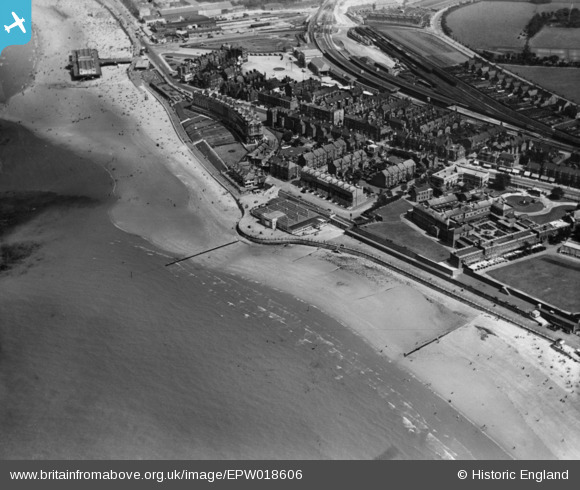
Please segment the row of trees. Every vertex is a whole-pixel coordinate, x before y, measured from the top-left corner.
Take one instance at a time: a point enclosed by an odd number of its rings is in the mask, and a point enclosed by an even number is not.
[[[534,15],[527,24],[525,29],[527,38],[530,39],[536,35],[545,25],[549,24],[556,25],[559,27],[569,27],[573,28],[580,27],[580,11],[576,8],[564,8],[555,11],[536,13]]]

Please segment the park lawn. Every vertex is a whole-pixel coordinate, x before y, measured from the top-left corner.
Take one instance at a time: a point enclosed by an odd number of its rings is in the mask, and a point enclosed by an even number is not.
[[[529,216],[531,220],[539,224],[543,224],[560,219],[564,216],[567,210],[571,210],[577,207],[574,205],[563,205],[552,208],[549,213],[541,215]]]
[[[541,201],[531,202],[531,198],[525,198],[528,203],[527,205],[521,205],[519,201],[522,201],[522,196],[517,195],[515,196],[510,196],[505,199],[510,206],[517,212],[528,213],[537,212],[543,210],[545,206],[543,205]]]
[[[401,218],[401,214],[412,208],[412,205],[404,199],[401,199],[379,209],[375,212],[383,217],[383,221],[364,226],[365,231],[373,234],[380,238],[387,239],[398,245],[403,246],[414,252],[430,259],[436,262],[446,261],[449,257],[449,251],[444,247],[438,244],[435,239],[428,237],[424,232],[420,232],[405,222],[405,218]]]
[[[490,276],[502,282],[556,306],[572,312],[580,311],[580,297],[578,293],[580,285],[580,262],[574,259],[558,256],[544,255],[519,262],[488,272]]]
[[[224,145],[216,146],[213,148],[214,150],[226,164],[229,167],[241,161],[244,156],[248,153],[247,151],[241,143],[235,142],[237,143],[231,143]]]

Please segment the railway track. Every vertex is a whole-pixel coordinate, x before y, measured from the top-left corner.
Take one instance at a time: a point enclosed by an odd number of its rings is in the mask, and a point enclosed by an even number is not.
[[[347,73],[362,85],[372,89],[392,93],[399,91],[414,98],[442,107],[459,106],[511,126],[533,138],[541,138],[558,147],[569,151],[580,148],[580,138],[554,129],[529,117],[525,116],[482,93],[444,70],[418,53],[368,26],[356,26],[357,33],[366,37],[376,46],[387,54],[401,59],[418,79],[415,83],[393,75],[376,63],[368,64],[357,58],[336,48],[332,39],[332,29],[335,22],[333,11],[333,0],[326,0],[309,22],[308,31],[310,37],[334,69]]]
[[[577,149],[580,145],[580,138],[554,129],[547,125],[521,114],[497,101],[491,97],[482,93],[461,80],[446,72],[439,66],[424,57],[420,54],[412,51],[408,46],[404,46],[392,39],[386,34],[378,32],[374,28],[365,26],[356,28],[359,34],[366,37],[374,42],[376,46],[387,54],[394,54],[410,66],[416,75],[422,77],[435,86],[437,91],[445,97],[456,100],[460,106],[476,111],[486,116],[494,118],[528,132],[532,136],[542,135],[541,136],[560,146],[565,145],[566,149]]]

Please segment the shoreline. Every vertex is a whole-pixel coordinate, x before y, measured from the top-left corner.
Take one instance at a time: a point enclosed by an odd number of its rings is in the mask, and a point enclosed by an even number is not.
[[[157,101],[141,99],[139,92],[120,69],[106,70],[103,80],[87,84],[90,90],[86,97],[79,97],[67,82],[62,98],[45,109],[49,114],[40,114],[40,123],[28,121],[35,132],[74,149],[91,153],[112,178],[116,200],[108,212],[113,224],[123,231],[141,236],[156,246],[173,254],[187,255],[196,249],[227,241],[230,234],[234,237],[239,209],[208,172],[192,163],[189,150],[172,130],[170,121]],[[202,265],[252,279],[280,289],[321,308],[363,339],[379,353],[385,344],[400,343],[387,351],[389,358],[413,372],[421,379],[438,387],[436,395],[445,401],[446,384],[444,375],[433,376],[434,363],[423,360],[434,352],[453,352],[452,360],[459,355],[444,341],[439,343],[436,350],[429,348],[414,359],[400,360],[400,351],[408,336],[381,331],[382,316],[389,313],[379,295],[352,308],[348,301],[355,294],[376,293],[375,284],[359,272],[367,265],[356,264],[345,272],[339,267],[336,271],[325,255],[306,261],[296,256],[301,247],[291,247],[291,253],[282,253],[278,250],[265,251],[258,247],[244,253],[225,250],[199,260]],[[473,381],[461,374],[456,378],[466,392],[466,399],[452,404],[471,419],[474,411],[473,425],[484,424],[490,415],[477,409],[467,400]],[[150,160],[164,160],[162,168],[154,161],[144,162],[141,166],[121,161],[129,142],[111,140],[109,134],[98,135],[100,126],[111,121],[112,127],[122,135],[128,134],[131,144],[126,160]],[[21,101],[35,109],[36,103],[51,91],[39,89],[38,85],[63,84],[59,75],[34,82],[25,92],[32,92],[30,100]],[[522,434],[526,434],[527,421],[518,418],[519,411],[509,411],[510,397],[495,395],[498,404],[510,412]],[[419,292],[456,309],[461,308],[422,287]],[[459,327],[452,339],[471,331],[472,320]],[[81,106],[79,117],[90,116],[71,125],[69,116]],[[551,452],[556,450],[555,439],[548,433],[540,435],[539,440],[550,440]],[[509,447],[502,439],[502,427],[492,433],[506,451]],[[104,116],[94,115],[103,104],[109,105],[111,113]],[[95,142],[81,135],[84,130],[95,133]],[[58,111],[58,106],[70,97],[67,110]],[[129,101],[118,107],[114,104],[124,95]],[[11,109],[26,121],[26,110],[19,113],[12,105]],[[390,272],[374,271],[375,275],[394,276]],[[164,148],[175,148],[168,158]],[[196,229],[203,229],[205,236],[199,236]],[[533,451],[522,455],[533,458]],[[509,381],[502,391],[509,391]],[[122,120],[128,112],[129,121]],[[81,111],[86,103],[89,110]],[[254,259],[259,255],[259,266]],[[44,125],[55,126],[56,131]],[[182,185],[185,191],[176,191]],[[523,457],[518,451],[514,457]],[[39,61],[39,71],[43,64]]]

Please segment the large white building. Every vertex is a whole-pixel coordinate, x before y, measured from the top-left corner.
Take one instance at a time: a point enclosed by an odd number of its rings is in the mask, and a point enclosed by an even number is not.
[[[580,243],[576,242],[572,240],[568,240],[563,242],[559,250],[560,254],[568,255],[576,258],[580,258]]]
[[[432,175],[430,179],[432,185],[442,191],[449,189],[456,185],[464,183],[469,183],[478,188],[487,186],[489,182],[489,172],[473,169],[456,164],[449,167],[447,167]]]

